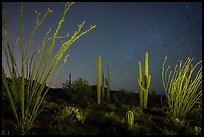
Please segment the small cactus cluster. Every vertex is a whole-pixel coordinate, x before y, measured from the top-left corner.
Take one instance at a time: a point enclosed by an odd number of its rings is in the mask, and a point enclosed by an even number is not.
[[[128,125],[128,129],[130,129],[130,131],[133,127],[134,121],[134,115],[132,111],[130,110],[129,109],[126,113],[125,119],[125,123]]]
[[[106,83],[107,87],[107,99],[109,102],[110,94],[110,69],[108,65],[107,81],[105,78],[105,82],[104,81],[104,73],[102,73],[102,85],[101,82],[101,56],[98,56],[97,63],[97,103],[100,104],[101,102],[101,95],[102,97],[102,101],[104,101],[105,91],[104,85],[106,84],[103,84]]]
[[[143,108],[147,108],[148,95],[148,91],[150,86],[151,76],[148,71],[148,54],[146,51],[145,58],[145,62],[144,77],[144,82],[142,79],[142,68],[141,63],[139,60],[138,67],[138,84],[140,92],[140,106]]]
[[[68,106],[66,106],[63,110],[61,115],[61,119],[67,118],[68,117],[74,121],[76,122],[80,122],[83,123],[86,118],[87,113],[84,113],[77,108],[72,107]]]

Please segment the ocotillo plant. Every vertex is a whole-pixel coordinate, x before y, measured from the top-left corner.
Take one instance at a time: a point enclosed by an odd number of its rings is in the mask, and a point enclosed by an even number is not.
[[[100,104],[101,100],[101,56],[98,56],[97,63],[97,103]]]
[[[170,66],[168,66],[165,71],[165,64],[167,59],[166,55],[163,65],[162,70],[162,80],[166,96],[166,100],[170,114],[173,118],[184,118],[186,117],[188,112],[192,110],[193,106],[202,98],[202,88],[199,89],[199,87],[202,87],[202,60],[197,63],[193,66],[192,63],[193,59],[189,57],[187,59],[183,64],[182,59],[179,64],[175,66],[174,71],[170,70]],[[193,73],[197,68],[199,64],[200,66],[201,64],[200,69],[198,69],[194,79],[192,79]]]
[[[105,80],[107,87],[107,99],[109,102],[110,96],[110,69],[108,65],[107,79],[105,79]]]
[[[126,125],[127,123],[128,129],[132,129],[134,122],[134,115],[132,111],[130,110],[129,109],[126,113],[125,120]]]
[[[104,73],[102,73],[102,100],[104,103]]]
[[[28,57],[28,50],[32,42],[36,29],[40,26],[47,15],[53,11],[49,7],[44,15],[41,15],[42,18],[40,20],[40,12],[36,11],[37,18],[36,23],[33,30],[25,49],[24,43],[23,28],[23,3],[20,4],[20,36],[16,40],[12,47],[10,43],[5,17],[5,3],[2,4],[2,40],[2,45],[4,53],[6,57],[6,61],[10,75],[10,77],[12,82],[10,86],[5,74],[2,74],[2,80],[6,90],[11,109],[15,119],[15,126],[19,133],[24,135],[30,130],[32,126],[34,121],[42,110],[40,107],[43,100],[48,91],[51,84],[59,70],[63,67],[67,60],[68,54],[64,59],[63,63],[54,71],[57,64],[60,60],[69,47],[78,39],[82,36],[90,31],[95,28],[95,25],[90,27],[87,31],[81,32],[81,30],[85,23],[85,21],[81,24],[78,25],[78,30],[67,40],[68,34],[64,37],[57,35],[64,21],[67,12],[74,3],[75,2],[66,3],[63,14],[61,17],[56,29],[51,37],[47,38],[48,34],[50,33],[51,29],[44,35],[41,47],[31,56],[30,63]],[[18,68],[14,54],[14,46],[17,46],[20,39],[20,44],[22,56],[21,69]],[[62,45],[57,53],[52,60],[50,60],[55,44],[56,39],[60,38],[65,38],[67,39]],[[44,52],[46,43],[49,45]],[[2,73],[4,70],[2,65],[2,67]],[[52,62],[49,65],[48,62]],[[27,79],[27,82],[24,80]],[[47,80],[50,79],[50,81]],[[27,84],[27,86],[24,85]]]
[[[138,80],[138,84],[140,92],[140,106],[143,108],[147,108],[148,95],[148,91],[150,86],[151,76],[148,71],[148,54],[146,51],[145,58],[145,67],[144,72],[145,70],[144,75],[144,81],[142,81],[142,68],[141,63],[139,60],[138,67],[138,76],[139,76]]]

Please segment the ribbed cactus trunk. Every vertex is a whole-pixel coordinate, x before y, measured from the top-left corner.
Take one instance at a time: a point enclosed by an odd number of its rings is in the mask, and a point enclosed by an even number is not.
[[[104,73],[102,73],[102,102],[104,102]]]
[[[144,72],[145,70],[144,75],[144,81],[142,81],[142,68],[141,63],[139,60],[138,67],[138,84],[140,92],[140,106],[143,108],[147,108],[148,94],[149,86],[150,88],[151,75],[149,75],[148,68],[148,54],[146,51],[145,58],[145,67]]]
[[[109,102],[110,99],[110,67],[108,66],[107,80],[107,98]]]
[[[142,86],[143,85],[142,78],[142,70],[141,63],[139,60],[138,67],[138,71],[139,75],[138,73],[139,76],[138,81],[138,85],[140,85],[139,82],[141,83]],[[140,93],[139,91],[140,103],[140,107],[144,108],[143,107],[144,97],[143,99],[144,95],[143,90],[142,92],[139,86]]]
[[[134,115],[132,111],[128,110],[126,113],[125,120],[126,125],[127,123],[128,129],[132,129],[134,122]]]
[[[97,63],[97,103],[100,104],[101,102],[101,56],[98,56]]]

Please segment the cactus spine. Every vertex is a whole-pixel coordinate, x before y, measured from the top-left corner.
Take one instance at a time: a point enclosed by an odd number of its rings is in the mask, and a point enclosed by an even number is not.
[[[126,125],[127,124],[129,129],[132,129],[134,122],[134,115],[132,111],[130,110],[129,109],[126,113],[125,120]]]
[[[142,68],[141,63],[139,60],[138,67],[138,84],[140,92],[140,106],[143,108],[147,108],[148,95],[148,91],[150,86],[151,76],[148,72],[148,54],[146,51],[145,58],[145,67],[144,72],[145,70],[144,75],[144,81],[142,81]]]
[[[100,104],[101,100],[101,56],[98,56],[97,63],[97,103]]]
[[[110,67],[108,66],[107,79],[106,83],[107,85],[107,98],[109,102],[110,96]]]
[[[104,73],[102,73],[102,101],[104,101]]]

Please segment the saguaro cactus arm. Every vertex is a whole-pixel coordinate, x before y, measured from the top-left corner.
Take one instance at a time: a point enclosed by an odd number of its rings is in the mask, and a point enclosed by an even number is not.
[[[150,74],[148,72],[148,53],[146,51],[145,56],[145,75],[146,75]]]

